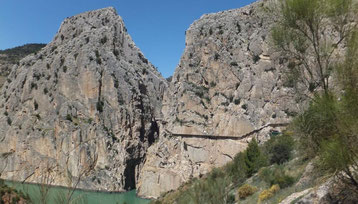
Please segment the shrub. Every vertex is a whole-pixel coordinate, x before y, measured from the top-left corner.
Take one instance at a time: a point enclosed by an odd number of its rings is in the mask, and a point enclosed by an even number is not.
[[[101,65],[102,63],[102,59],[101,61],[100,55],[98,50],[95,51],[96,59],[97,64]]]
[[[101,112],[103,112],[104,102],[102,101],[98,101],[96,106],[98,111]]]
[[[216,61],[220,58],[220,55],[217,53],[215,53],[214,58],[215,62]]]
[[[231,62],[230,65],[233,66],[238,66],[238,63],[236,62]]]
[[[225,177],[225,176],[224,172],[220,169],[218,168],[214,168],[209,175],[209,179],[214,180],[221,177]]]
[[[261,58],[260,57],[259,55],[254,55],[253,58],[254,63],[258,62]]]
[[[239,104],[241,100],[239,98],[234,100],[234,104],[237,105]]]
[[[284,174],[280,174],[275,176],[275,183],[281,187],[281,188],[285,188],[290,186],[295,183],[295,179],[292,177],[288,175]]]
[[[227,198],[227,199],[226,203],[229,204],[234,204],[235,202],[235,195],[233,194],[229,194]]]
[[[7,120],[8,125],[11,126],[12,122],[11,118],[8,117]]]
[[[116,49],[114,49],[113,52],[114,55],[118,57],[119,55],[119,51]]]
[[[295,178],[286,174],[284,171],[282,166],[274,166],[273,169],[267,168],[268,167],[260,169],[259,173],[258,175],[260,179],[271,185],[278,185],[282,188],[285,188],[290,186],[296,182]]]
[[[38,110],[38,105],[37,101],[34,101],[34,109],[37,110]]]
[[[238,195],[240,199],[245,199],[245,198],[250,196],[256,192],[257,190],[257,188],[252,186],[248,184],[245,184],[239,188],[238,191]]]
[[[259,194],[259,202],[260,202],[264,200],[266,200],[272,197],[273,197],[274,194],[268,189],[267,189],[263,191]]]
[[[300,147],[303,154],[308,157],[312,158],[316,156],[319,150],[322,141],[326,141],[333,135],[338,134],[338,128],[336,124],[338,111],[337,102],[336,98],[331,94],[325,94],[321,96],[316,95],[313,101],[305,112],[297,117],[294,122],[294,126],[295,130],[299,137]]]
[[[289,134],[285,133],[284,134],[277,136],[272,136],[269,141],[265,144],[267,151],[270,157],[270,160],[271,164],[281,164],[289,160],[292,154],[294,144],[294,140],[293,139]]]
[[[31,91],[33,88],[37,89],[37,84],[33,82],[31,82]]]
[[[278,185],[272,185],[270,189],[269,189],[272,193],[276,193],[280,190],[280,186]]]
[[[204,180],[198,180],[194,181],[192,187],[187,191],[182,194],[178,199],[176,203],[223,203],[223,200],[227,200],[229,196],[226,190],[227,187],[229,183],[229,180],[225,177],[220,176],[215,179],[209,178],[208,178]]]
[[[100,40],[101,44],[105,44],[107,41],[107,36],[105,36]]]
[[[243,104],[241,107],[242,109],[247,110],[248,109],[248,105],[247,104]]]
[[[60,66],[62,67],[64,65],[65,61],[64,57],[63,59],[62,57],[60,60]]]
[[[259,178],[269,184],[271,184],[271,182],[274,176],[273,171],[274,170],[272,170],[268,167],[263,167],[265,168],[261,168],[258,173]]]
[[[259,202],[264,201],[262,200],[266,200],[274,196],[274,194],[280,190],[280,189],[279,185],[274,185],[269,189],[267,189],[261,192],[259,196]]]
[[[114,86],[115,88],[119,88],[119,80],[115,78],[114,81]]]
[[[239,23],[237,21],[236,25],[238,34],[239,33],[241,32],[241,27]]]
[[[240,152],[234,157],[233,162],[226,165],[226,171],[228,175],[228,176],[232,177],[235,182],[240,182],[240,180],[245,180],[247,176],[248,167],[246,165],[245,161],[245,157],[246,153],[244,152]]]
[[[72,116],[69,114],[66,115],[66,120],[68,120],[72,122]]]

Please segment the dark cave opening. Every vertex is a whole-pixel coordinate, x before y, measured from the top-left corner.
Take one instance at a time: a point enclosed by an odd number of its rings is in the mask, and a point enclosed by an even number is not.
[[[156,121],[155,120],[151,122],[151,127],[150,131],[148,135],[148,141],[150,147],[153,143],[154,143],[157,138],[159,134],[159,127]]]
[[[131,159],[127,161],[125,170],[124,171],[125,178],[124,189],[128,191],[131,190],[136,189],[136,168],[140,163],[140,159]]]

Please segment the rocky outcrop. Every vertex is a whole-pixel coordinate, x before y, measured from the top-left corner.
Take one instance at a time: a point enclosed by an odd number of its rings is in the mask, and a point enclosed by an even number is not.
[[[78,188],[118,191],[135,188],[139,173],[148,148],[156,139],[158,134],[158,126],[154,119],[160,115],[162,97],[167,85],[166,81],[136,46],[127,32],[124,23],[112,7],[85,13],[65,19],[52,42],[36,54],[25,58],[13,68],[1,92],[0,105],[0,167],[1,178],[16,180],[69,186],[73,186],[79,181]]]
[[[341,203],[358,203],[358,198],[357,193],[355,189],[340,180],[336,177],[333,176],[323,183],[318,185],[313,188],[308,189],[304,191],[304,193],[301,192],[301,196],[297,196],[300,193],[295,193],[291,195],[283,201],[279,204],[284,204],[289,202],[283,202],[288,201],[290,197],[294,197],[296,194],[296,200],[295,198],[294,203],[301,204],[314,204],[318,203],[322,204]]]
[[[307,188],[309,189],[303,190],[304,191],[294,193],[287,197],[282,201],[281,200],[280,204],[288,204],[295,203],[295,201],[296,201],[303,197],[309,193],[314,189],[311,188]]]
[[[240,136],[252,131],[268,124],[284,123],[288,122],[291,116],[298,112],[299,107],[292,94],[293,90],[285,84],[283,75],[280,71],[286,62],[270,48],[269,29],[273,22],[266,10],[266,2],[260,1],[243,8],[205,15],[191,25],[186,34],[186,48],[163,100],[163,124],[161,133],[157,142],[148,149],[148,156],[141,171],[138,191],[141,196],[156,198],[162,193],[176,188],[193,177],[199,176],[208,172],[214,167],[219,167],[232,160],[235,154],[245,149],[250,138],[241,140],[172,137],[168,132],[179,134],[231,136]],[[250,136],[255,136],[261,141],[265,140],[273,128],[269,126]]]

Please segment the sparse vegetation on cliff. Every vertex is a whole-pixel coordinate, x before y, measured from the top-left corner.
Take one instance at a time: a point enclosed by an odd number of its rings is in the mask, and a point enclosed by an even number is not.
[[[254,186],[243,185],[246,180],[257,173],[261,169],[269,164],[270,157],[265,157],[269,148],[267,145],[258,146],[257,141],[253,139],[246,150],[237,154],[233,160],[221,168],[216,168],[206,175],[201,179],[194,179],[183,185],[178,191],[170,192],[164,195],[158,200],[152,203],[193,203],[197,204],[202,203],[235,203],[236,192],[239,193],[239,198],[244,199],[255,193],[260,191],[260,189]],[[275,185],[284,183],[289,185],[282,186],[284,188],[294,183],[292,182],[288,183],[286,177],[284,178],[272,178],[274,175],[270,175],[269,181],[270,179],[269,185]],[[276,136],[279,138],[272,138],[268,144],[275,143],[271,140],[279,139],[287,136]],[[283,176],[282,171],[275,173]]]
[[[0,55],[3,54],[7,56],[5,58],[0,56],[0,60],[6,60],[10,63],[14,64],[27,55],[38,52],[41,49],[45,46],[47,45],[45,44],[27,44],[20,46],[4,50],[0,50]]]

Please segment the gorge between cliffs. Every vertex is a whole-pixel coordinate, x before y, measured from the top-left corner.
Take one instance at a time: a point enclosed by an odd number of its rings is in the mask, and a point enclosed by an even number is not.
[[[193,178],[201,177],[216,167],[220,167],[233,160],[236,154],[245,150],[253,138],[260,142],[267,141],[271,132],[280,132],[291,119],[301,108],[301,102],[295,96],[292,88],[285,85],[281,71],[285,64],[280,55],[271,48],[269,36],[274,20],[264,9],[267,1],[258,1],[242,8],[204,15],[192,24],[186,32],[186,47],[171,80],[166,80],[137,47],[130,36],[122,19],[112,7],[87,12],[65,19],[51,42],[36,52],[18,61],[10,64],[0,58],[1,71],[8,73],[0,94],[0,173],[2,179],[24,182],[39,183],[99,191],[125,191],[136,189],[139,197],[156,199],[162,194],[176,189]]]

